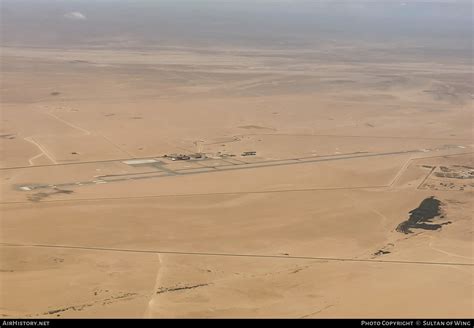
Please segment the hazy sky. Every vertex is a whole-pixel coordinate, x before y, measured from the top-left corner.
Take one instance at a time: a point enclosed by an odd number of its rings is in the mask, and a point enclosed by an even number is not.
[[[2,7],[1,44],[6,45],[20,45],[43,46],[49,45],[81,47],[118,44],[129,45],[181,45],[193,43],[212,45],[225,45],[294,46],[315,45],[319,42],[336,41],[418,42],[432,45],[437,42],[450,43],[451,47],[470,48],[472,39],[472,1],[458,0],[403,1],[391,0],[364,1],[358,0],[171,0],[0,0]]]

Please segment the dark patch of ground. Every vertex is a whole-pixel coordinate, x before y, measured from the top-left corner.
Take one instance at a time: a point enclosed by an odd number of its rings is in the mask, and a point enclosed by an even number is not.
[[[409,219],[399,224],[396,229],[399,232],[407,234],[412,233],[411,229],[435,230],[439,229],[443,226],[452,222],[447,222],[439,224],[431,223],[434,218],[441,216],[441,209],[442,203],[432,195],[431,197],[424,199],[417,208],[412,210],[409,212],[410,216]]]
[[[55,189],[54,191],[50,192],[39,192],[28,196],[28,200],[32,201],[33,202],[38,202],[44,199],[53,195],[60,194],[70,194],[74,192],[71,190]]]
[[[383,249],[379,250],[372,255],[379,256],[391,253],[390,251],[382,250]]]
[[[168,292],[172,292],[176,291],[193,289],[201,287],[207,286],[210,284],[195,284],[197,285],[186,286],[169,288],[161,287],[156,293],[156,294],[160,294]]]
[[[371,255],[375,256],[374,257],[378,256],[382,256],[388,254],[389,254],[393,251],[390,250],[395,246],[393,243],[389,243],[383,247],[379,249]]]
[[[57,314],[68,311],[80,311],[84,310],[84,309],[95,305],[101,303],[104,305],[110,304],[119,301],[123,299],[129,299],[139,294],[136,293],[126,293],[119,295],[110,297],[103,300],[98,300],[90,303],[78,305],[70,306],[62,308],[51,310],[43,313],[43,315],[48,315]]]

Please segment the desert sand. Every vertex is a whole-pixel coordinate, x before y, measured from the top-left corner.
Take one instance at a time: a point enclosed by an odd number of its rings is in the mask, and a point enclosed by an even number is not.
[[[471,64],[464,56],[439,53],[426,56],[390,45],[354,41],[350,47],[337,42],[317,47],[230,45],[226,46],[84,47],[69,48],[7,44],[1,47],[0,222],[0,314],[4,317],[128,317],[132,318],[207,317],[355,318],[372,317],[472,317],[474,305],[473,197],[474,187]],[[398,228],[430,196],[439,201],[432,217],[412,217],[409,231]],[[173,161],[164,155],[197,153],[204,157]],[[255,151],[256,155],[242,156],[245,151]]]

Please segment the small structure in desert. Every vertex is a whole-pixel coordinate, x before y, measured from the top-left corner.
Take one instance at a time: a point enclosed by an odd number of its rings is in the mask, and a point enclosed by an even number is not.
[[[192,158],[188,155],[182,154],[169,154],[162,156],[165,158],[167,158],[173,161],[184,160],[189,160]]]

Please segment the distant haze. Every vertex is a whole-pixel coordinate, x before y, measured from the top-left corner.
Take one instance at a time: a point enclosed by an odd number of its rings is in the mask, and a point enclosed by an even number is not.
[[[19,46],[91,47],[104,46],[132,47],[155,47],[171,45],[187,45],[287,47],[316,46],[323,42],[405,42],[433,47],[467,50],[471,49],[472,35],[472,1],[362,1],[246,0],[160,0],[2,0],[2,40],[2,45]]]

